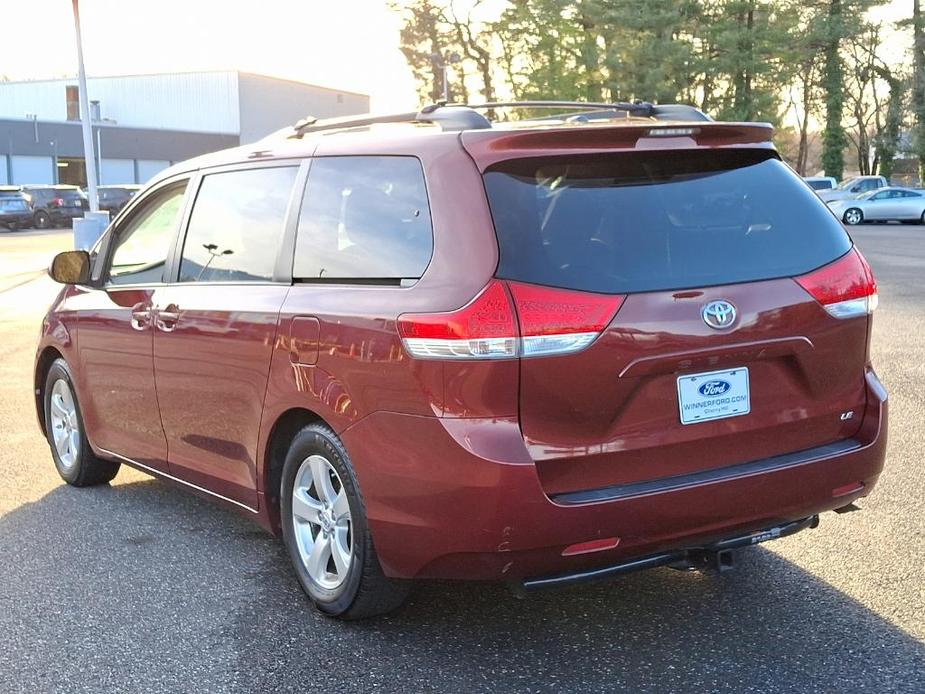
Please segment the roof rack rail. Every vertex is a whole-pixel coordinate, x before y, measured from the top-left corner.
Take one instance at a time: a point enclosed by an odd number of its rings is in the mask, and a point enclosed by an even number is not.
[[[653,118],[657,120],[679,120],[712,121],[710,117],[698,108],[685,104],[665,104],[659,105],[639,100],[632,102],[617,102],[613,103],[572,101],[542,101],[533,101],[489,102],[480,104],[466,104],[467,108],[479,110],[502,108],[562,108],[581,109],[595,112],[586,115],[602,118],[613,111],[624,111],[630,116]],[[446,104],[434,104],[421,110],[435,109]]]
[[[515,108],[576,108],[611,111],[615,110],[624,111],[630,114],[646,117],[651,116],[654,107],[651,103],[639,101],[634,103],[624,102],[611,103],[571,101],[512,101],[510,102],[489,102],[481,104],[467,105],[471,109]]]
[[[311,116],[295,124],[290,138],[301,138],[303,134],[362,127],[376,124],[395,123],[425,123],[436,124],[446,131],[488,129],[492,127],[491,121],[476,111],[506,108],[551,108],[586,109],[592,112],[583,116],[587,118],[604,118],[613,111],[623,111],[632,116],[662,120],[684,120],[707,121],[713,120],[694,106],[679,104],[655,105],[644,101],[609,103],[566,101],[513,101],[509,102],[488,102],[480,104],[451,104],[440,102],[424,106],[421,111],[379,115],[368,114],[320,120]],[[575,118],[581,118],[583,114],[576,114]]]
[[[290,137],[299,138],[308,133],[345,129],[385,123],[428,123],[440,125],[442,129],[450,131],[492,128],[489,120],[465,105],[449,105],[441,102],[422,108],[420,112],[410,112],[394,114],[352,116],[320,120],[312,118],[305,119],[294,125],[294,132]]]
[[[654,106],[653,117],[659,120],[678,120],[701,121],[712,121],[713,119],[701,110],[693,106],[685,104],[665,104]]]

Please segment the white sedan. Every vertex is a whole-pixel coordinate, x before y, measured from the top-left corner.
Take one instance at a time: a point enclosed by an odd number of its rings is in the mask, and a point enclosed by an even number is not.
[[[925,223],[925,191],[894,187],[886,187],[846,199],[836,200],[827,203],[834,214],[846,224],[855,225],[868,221],[899,221],[907,223]]]

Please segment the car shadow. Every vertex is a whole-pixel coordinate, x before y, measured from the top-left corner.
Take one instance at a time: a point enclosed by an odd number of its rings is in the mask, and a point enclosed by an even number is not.
[[[62,486],[0,518],[0,630],[11,645],[0,674],[1,691],[210,691],[268,692],[305,690],[443,692],[512,691],[831,691],[835,690],[922,691],[925,646],[848,596],[772,552],[759,548],[741,553],[736,571],[723,575],[661,569],[624,576],[608,582],[516,598],[502,585],[447,582],[422,583],[401,611],[377,620],[344,624],[319,615],[300,592],[280,543],[243,517],[155,480],[120,482],[110,486],[81,490]]]

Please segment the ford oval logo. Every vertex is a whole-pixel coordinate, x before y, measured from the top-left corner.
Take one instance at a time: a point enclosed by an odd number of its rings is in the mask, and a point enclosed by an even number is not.
[[[732,388],[729,382],[722,380],[711,380],[702,384],[698,389],[700,394],[705,397],[713,397],[725,394],[727,392]]]
[[[729,327],[735,322],[736,316],[736,309],[730,302],[723,300],[717,300],[709,303],[704,306],[701,313],[703,321],[710,327],[716,329],[721,329]]]

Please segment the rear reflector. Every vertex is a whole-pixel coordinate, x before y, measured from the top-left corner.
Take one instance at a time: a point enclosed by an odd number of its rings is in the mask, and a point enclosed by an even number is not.
[[[470,359],[525,357],[574,353],[590,345],[603,331],[623,302],[624,296],[595,294],[493,280],[469,304],[455,311],[430,314],[403,314],[398,321],[398,329],[406,349],[413,356],[423,358]]]
[[[871,268],[856,247],[837,260],[812,272],[794,279],[833,316],[837,318],[849,318],[869,314],[876,309],[878,302],[877,286]]]
[[[855,493],[863,490],[865,485],[861,482],[857,482],[839,487],[832,490],[832,497],[835,498],[849,494]]]
[[[571,545],[562,550],[561,556],[571,556],[590,553],[600,551],[616,548],[620,542],[620,538],[614,537],[612,538],[600,539]]]

